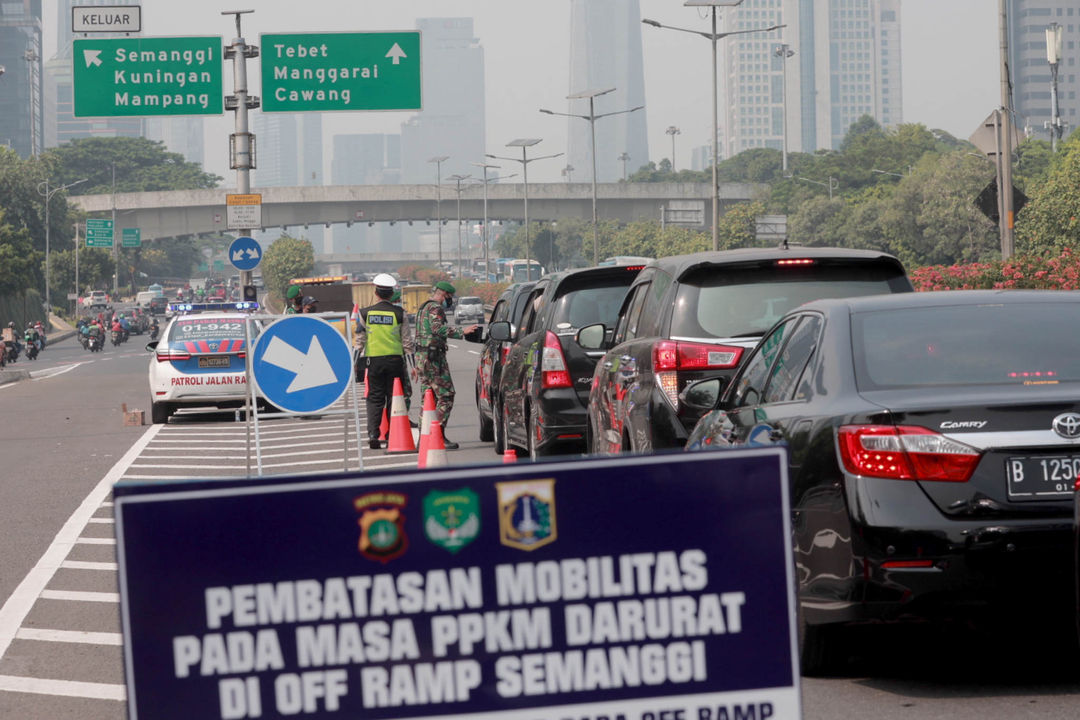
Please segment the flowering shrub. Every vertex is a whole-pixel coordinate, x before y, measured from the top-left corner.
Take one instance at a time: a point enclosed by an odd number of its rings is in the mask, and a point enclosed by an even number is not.
[[[1073,290],[1080,289],[1080,259],[1066,248],[1056,257],[1045,257],[1029,255],[1017,255],[1006,261],[997,260],[985,263],[946,266],[940,265],[917,268],[909,274],[916,291],[971,289],[1054,289]]]

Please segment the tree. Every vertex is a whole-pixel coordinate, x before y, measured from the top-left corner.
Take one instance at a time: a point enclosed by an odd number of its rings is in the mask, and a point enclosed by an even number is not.
[[[42,254],[34,250],[29,231],[26,227],[17,229],[7,222],[3,209],[0,207],[0,296],[19,294],[34,286],[34,270],[43,258]]]
[[[312,244],[307,239],[297,239],[283,234],[264,251],[261,263],[265,283],[270,291],[280,298],[284,298],[290,279],[309,275],[314,267],[314,252]]]
[[[1017,252],[1038,255],[1055,254],[1067,248],[1075,252],[1080,249],[1080,193],[1076,192],[1080,185],[1080,133],[1073,133],[1069,140],[1059,147],[1058,155],[1043,182],[1032,189],[1032,194],[1029,201],[1019,214],[1017,228]]]
[[[132,192],[215,188],[223,178],[203,171],[198,163],[187,162],[181,154],[168,152],[163,143],[140,137],[79,138],[46,152],[54,162],[56,175],[54,182],[64,184],[85,178],[86,182],[79,186],[80,194],[103,194],[113,192],[113,169],[115,165],[116,192]]]
[[[80,295],[84,294],[90,289],[110,289],[115,265],[110,251],[99,248],[80,248],[79,253],[79,287],[77,291]],[[50,262],[51,282],[54,299],[58,291],[65,293],[75,290],[75,253],[73,249],[52,253]]]

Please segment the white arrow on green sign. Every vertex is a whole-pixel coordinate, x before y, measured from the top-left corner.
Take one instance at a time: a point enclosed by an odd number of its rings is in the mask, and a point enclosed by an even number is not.
[[[262,112],[356,111],[373,110],[422,110],[421,81],[420,33],[416,31],[387,32],[276,34],[261,34]]]
[[[135,37],[73,40],[74,117],[220,115],[223,111],[223,91],[222,40],[220,36],[201,37]]]
[[[95,219],[91,218],[86,220],[86,227],[85,231],[86,239],[86,245],[89,247],[113,247],[113,232],[114,222],[110,219]]]

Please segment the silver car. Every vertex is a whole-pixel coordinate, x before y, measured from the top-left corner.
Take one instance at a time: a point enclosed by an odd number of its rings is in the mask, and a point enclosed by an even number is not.
[[[455,324],[482,324],[484,321],[484,307],[481,298],[474,296],[464,296],[457,299],[454,315],[454,320]]]

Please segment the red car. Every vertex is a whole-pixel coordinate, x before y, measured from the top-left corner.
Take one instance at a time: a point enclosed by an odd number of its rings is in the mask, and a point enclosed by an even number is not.
[[[207,296],[207,301],[219,301],[224,302],[227,296],[227,292],[224,285],[219,285],[212,288]]]

